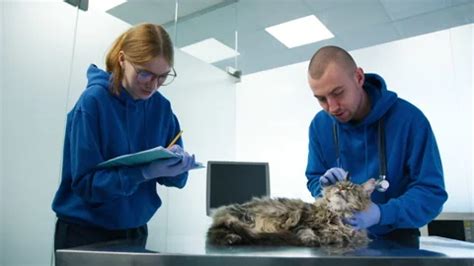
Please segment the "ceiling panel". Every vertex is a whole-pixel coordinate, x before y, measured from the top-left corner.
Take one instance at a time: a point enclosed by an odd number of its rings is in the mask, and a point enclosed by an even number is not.
[[[174,0],[164,0],[159,2],[153,1],[141,1],[133,0],[127,2],[107,11],[110,14],[132,25],[144,22],[151,22],[159,24],[163,24],[169,21],[174,19],[175,7]]]
[[[463,1],[439,0],[435,1],[431,0],[396,0],[398,1],[390,0],[380,0],[383,6],[385,7],[388,14],[393,20],[398,20],[424,14],[429,13],[442,9],[450,7],[454,5],[463,4]]]
[[[423,15],[414,16],[394,22],[394,25],[400,33],[402,38],[405,38],[449,28],[474,22],[474,3],[469,3],[467,4],[459,5],[444,9],[440,9],[434,12],[421,14]]]
[[[379,1],[365,2],[352,1],[352,3],[342,6],[337,7],[320,12],[316,12],[316,14],[325,25],[332,31],[338,32],[339,31],[356,30],[360,28],[367,28],[373,25],[389,23],[391,21],[390,17],[386,13],[384,8]]]
[[[203,15],[195,16],[189,16],[179,22],[177,26],[177,39],[175,45],[178,47],[186,46],[212,37],[227,45],[228,46],[233,48],[235,43],[235,29],[237,24],[235,12],[235,5],[228,5],[214,10]],[[165,28],[167,28],[173,25],[165,25]]]
[[[127,2],[116,7],[108,11],[108,13],[119,18],[124,21],[133,25],[143,22],[151,22],[161,24],[165,24],[173,22],[175,18],[176,0],[128,0]],[[195,14],[197,15],[203,12],[226,5],[227,4],[236,2],[234,0],[179,0],[178,10],[179,18],[183,18]]]
[[[238,66],[244,75],[268,69],[308,60],[317,49],[328,44],[341,46],[349,50],[357,49],[462,25],[474,22],[474,0],[208,0],[180,0],[180,13],[175,44],[179,48],[212,37],[232,48],[235,48],[235,31],[238,30]],[[265,27],[274,25],[315,13],[336,37],[331,39],[294,48],[288,49],[265,31]],[[154,1],[131,0],[109,11],[109,13],[131,24],[147,21],[165,25],[168,31],[175,30],[173,26],[175,0],[158,0]],[[227,59],[213,64],[223,69],[227,66],[234,66],[236,59]]]
[[[377,24],[370,27],[362,27],[340,32],[339,37],[347,44],[346,47],[347,49],[352,50],[374,45],[388,42],[400,39],[401,36],[394,25],[390,23],[383,24]]]
[[[356,0],[358,1],[352,0],[303,0],[306,4],[308,8],[312,10],[315,13],[319,13],[323,11],[327,11],[327,10],[336,8],[339,9],[343,7],[348,7],[356,5],[354,4],[369,5],[374,4],[378,4],[380,0]]]
[[[312,14],[312,10],[308,9],[304,1],[300,0],[240,0],[237,5],[239,31],[248,32],[250,31],[261,30],[267,27],[275,25]]]

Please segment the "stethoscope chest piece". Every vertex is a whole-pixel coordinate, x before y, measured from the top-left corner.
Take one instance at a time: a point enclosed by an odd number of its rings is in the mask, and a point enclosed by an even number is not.
[[[384,176],[383,176],[376,181],[375,185],[375,189],[380,192],[385,192],[389,187],[389,183],[385,178]]]

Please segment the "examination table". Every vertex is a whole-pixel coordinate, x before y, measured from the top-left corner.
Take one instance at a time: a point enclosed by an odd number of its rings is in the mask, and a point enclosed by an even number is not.
[[[352,250],[283,246],[216,246],[206,243],[205,237],[184,237],[170,238],[161,247],[154,250],[127,242],[116,241],[56,251],[56,266],[89,265],[87,266],[110,265],[118,266],[127,265],[187,265],[198,266],[202,265],[211,266],[215,265],[224,266],[242,266],[259,265],[277,266],[334,265],[341,266],[364,265],[409,265],[446,266],[457,265],[474,266],[474,243],[433,236],[422,236],[413,241],[406,241],[402,242],[382,240],[374,240],[368,246]]]

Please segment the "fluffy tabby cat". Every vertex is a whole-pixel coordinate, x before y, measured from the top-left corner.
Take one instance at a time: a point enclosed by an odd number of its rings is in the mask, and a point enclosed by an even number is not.
[[[366,183],[359,185],[346,181],[342,181],[330,186],[323,188],[322,197],[316,199],[314,203],[307,203],[298,199],[276,198],[255,198],[243,204],[234,204],[221,207],[213,214],[213,222],[207,233],[208,241],[213,244],[222,245],[243,245],[247,244],[266,245],[330,246],[337,247],[359,246],[368,243],[368,238],[365,230],[358,231],[342,222],[343,218],[351,217],[354,212],[367,208],[370,202],[370,196],[374,188],[374,179],[370,179]]]

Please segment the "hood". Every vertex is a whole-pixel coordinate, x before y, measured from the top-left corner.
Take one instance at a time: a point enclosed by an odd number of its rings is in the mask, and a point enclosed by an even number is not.
[[[88,80],[87,89],[97,86],[101,87],[103,89],[107,90],[107,92],[111,93],[109,87],[110,86],[111,74],[99,68],[95,64],[91,64],[87,71],[87,78]],[[114,95],[115,99],[116,97],[122,104],[129,105],[134,105],[139,104],[144,102],[146,100],[139,99],[135,100],[128,92],[127,90],[122,87],[119,97]]]
[[[128,148],[129,153],[149,148],[148,142],[147,117],[147,109],[148,107],[147,100],[139,99],[135,100],[128,92],[125,88],[122,87],[118,96],[111,92],[110,87],[111,73],[104,71],[92,63],[87,70],[87,76],[88,82],[86,90],[94,91],[97,90],[103,90],[115,100],[108,103],[102,102],[103,105],[112,104],[116,106],[112,108],[120,108],[117,110],[121,110],[125,113],[124,121],[121,121],[125,127],[127,136]],[[144,139],[145,141],[142,146],[138,147],[132,146],[132,141],[141,137],[134,134],[134,129],[144,127]],[[156,95],[159,92],[155,92]]]
[[[371,109],[367,116],[361,121],[355,124],[353,123],[341,123],[336,120],[338,124],[342,127],[365,126],[372,124],[378,121],[392,106],[396,102],[397,98],[397,94],[391,91],[387,91],[386,85],[384,79],[380,76],[376,74],[372,74],[368,73],[370,74],[365,74],[365,81],[363,87],[366,91],[370,99]]]
[[[87,77],[88,81],[87,88],[90,88],[97,85],[106,89],[110,88],[109,87],[111,74],[103,70],[98,68],[96,65],[92,64],[88,67],[87,73]]]

